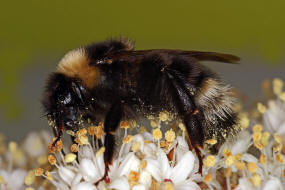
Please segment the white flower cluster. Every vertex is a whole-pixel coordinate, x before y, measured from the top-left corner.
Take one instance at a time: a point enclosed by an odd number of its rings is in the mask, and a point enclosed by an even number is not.
[[[98,190],[105,190],[109,189],[122,190],[145,190],[149,189],[153,186],[160,186],[159,189],[173,190],[200,189],[197,183],[202,180],[201,174],[197,174],[197,161],[192,152],[188,150],[188,146],[183,137],[177,137],[172,144],[174,148],[172,150],[173,158],[170,162],[168,158],[169,153],[162,149],[154,139],[150,133],[145,133],[132,136],[130,135],[126,136],[119,152],[106,172],[104,160],[104,147],[98,148],[92,143],[86,142],[78,146],[77,155],[73,153],[69,153],[64,156],[60,151],[55,151],[53,155],[50,155],[48,160],[51,164],[56,166],[56,170],[51,172],[45,172],[39,168],[36,175],[41,175],[48,179],[60,190]]]

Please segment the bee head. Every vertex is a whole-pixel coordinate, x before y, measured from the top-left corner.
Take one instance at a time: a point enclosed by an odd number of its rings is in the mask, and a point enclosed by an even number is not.
[[[90,94],[87,88],[84,87],[79,80],[65,76],[59,73],[54,73],[50,78],[47,85],[43,98],[42,102],[44,106],[46,112],[49,118],[54,122],[56,126],[60,126],[63,124],[66,129],[76,130],[77,129],[83,114],[82,110],[85,110],[88,105],[87,101],[90,97]]]

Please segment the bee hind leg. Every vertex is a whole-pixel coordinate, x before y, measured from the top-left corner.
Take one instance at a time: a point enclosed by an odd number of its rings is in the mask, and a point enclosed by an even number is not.
[[[187,89],[185,85],[177,75],[175,72],[167,71],[166,74],[168,80],[169,88],[169,93],[172,97],[173,102],[186,127],[189,139],[188,140],[190,150],[194,149],[199,160],[199,173],[202,173],[202,155],[200,149],[202,146],[204,138],[204,135],[202,126],[201,122],[203,119],[202,114],[197,108],[193,99],[193,98]]]

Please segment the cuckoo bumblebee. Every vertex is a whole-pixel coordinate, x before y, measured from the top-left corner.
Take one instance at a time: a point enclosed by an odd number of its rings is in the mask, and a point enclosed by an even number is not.
[[[212,61],[230,63],[237,63],[240,59],[233,55],[211,52],[161,49],[141,50],[134,50],[133,42],[123,39],[113,39],[91,44],[68,52],[60,61],[55,72],[50,75],[44,93],[42,102],[48,118],[54,121],[54,131],[58,141],[65,130],[76,132],[81,128],[80,124],[88,119],[94,123],[104,121],[105,140],[104,145],[106,149],[104,157],[106,162],[111,161],[115,144],[115,132],[120,122],[124,119],[133,119],[137,116],[154,115],[162,111],[166,111],[176,114],[186,127],[191,145],[195,150],[200,160],[199,151],[205,140],[215,138],[219,142],[223,142],[235,127],[237,115],[233,108],[235,101],[230,86],[221,81],[215,73],[199,63],[201,61]]]

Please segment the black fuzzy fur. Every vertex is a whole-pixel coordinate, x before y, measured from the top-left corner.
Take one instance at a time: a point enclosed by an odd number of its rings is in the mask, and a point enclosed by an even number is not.
[[[204,139],[221,130],[229,131],[236,122],[236,117],[233,111],[230,112],[227,120],[219,120],[217,125],[211,128],[209,125],[204,124],[203,107],[200,107],[194,99],[196,93],[206,79],[213,78],[218,80],[215,74],[197,62],[201,60],[209,60],[235,63],[239,59],[231,55],[208,52],[185,51],[175,50],[145,50],[139,51],[127,50],[127,45],[120,41],[112,40],[103,42],[92,44],[84,48],[87,53],[90,64],[97,67],[100,71],[101,77],[101,82],[92,89],[88,89],[81,83],[80,78],[70,78],[58,73],[53,73],[47,83],[47,87],[44,94],[43,104],[47,113],[59,126],[63,120],[65,129],[76,131],[80,128],[78,124],[78,119],[80,115],[84,118],[90,118],[94,124],[99,121],[105,120],[104,129],[106,133],[105,144],[106,148],[105,157],[105,161],[110,161],[112,157],[114,145],[114,138],[113,134],[122,119],[151,114],[157,114],[161,111],[166,110],[177,115],[183,121],[187,128],[191,142],[194,147],[198,146],[202,146]]]

